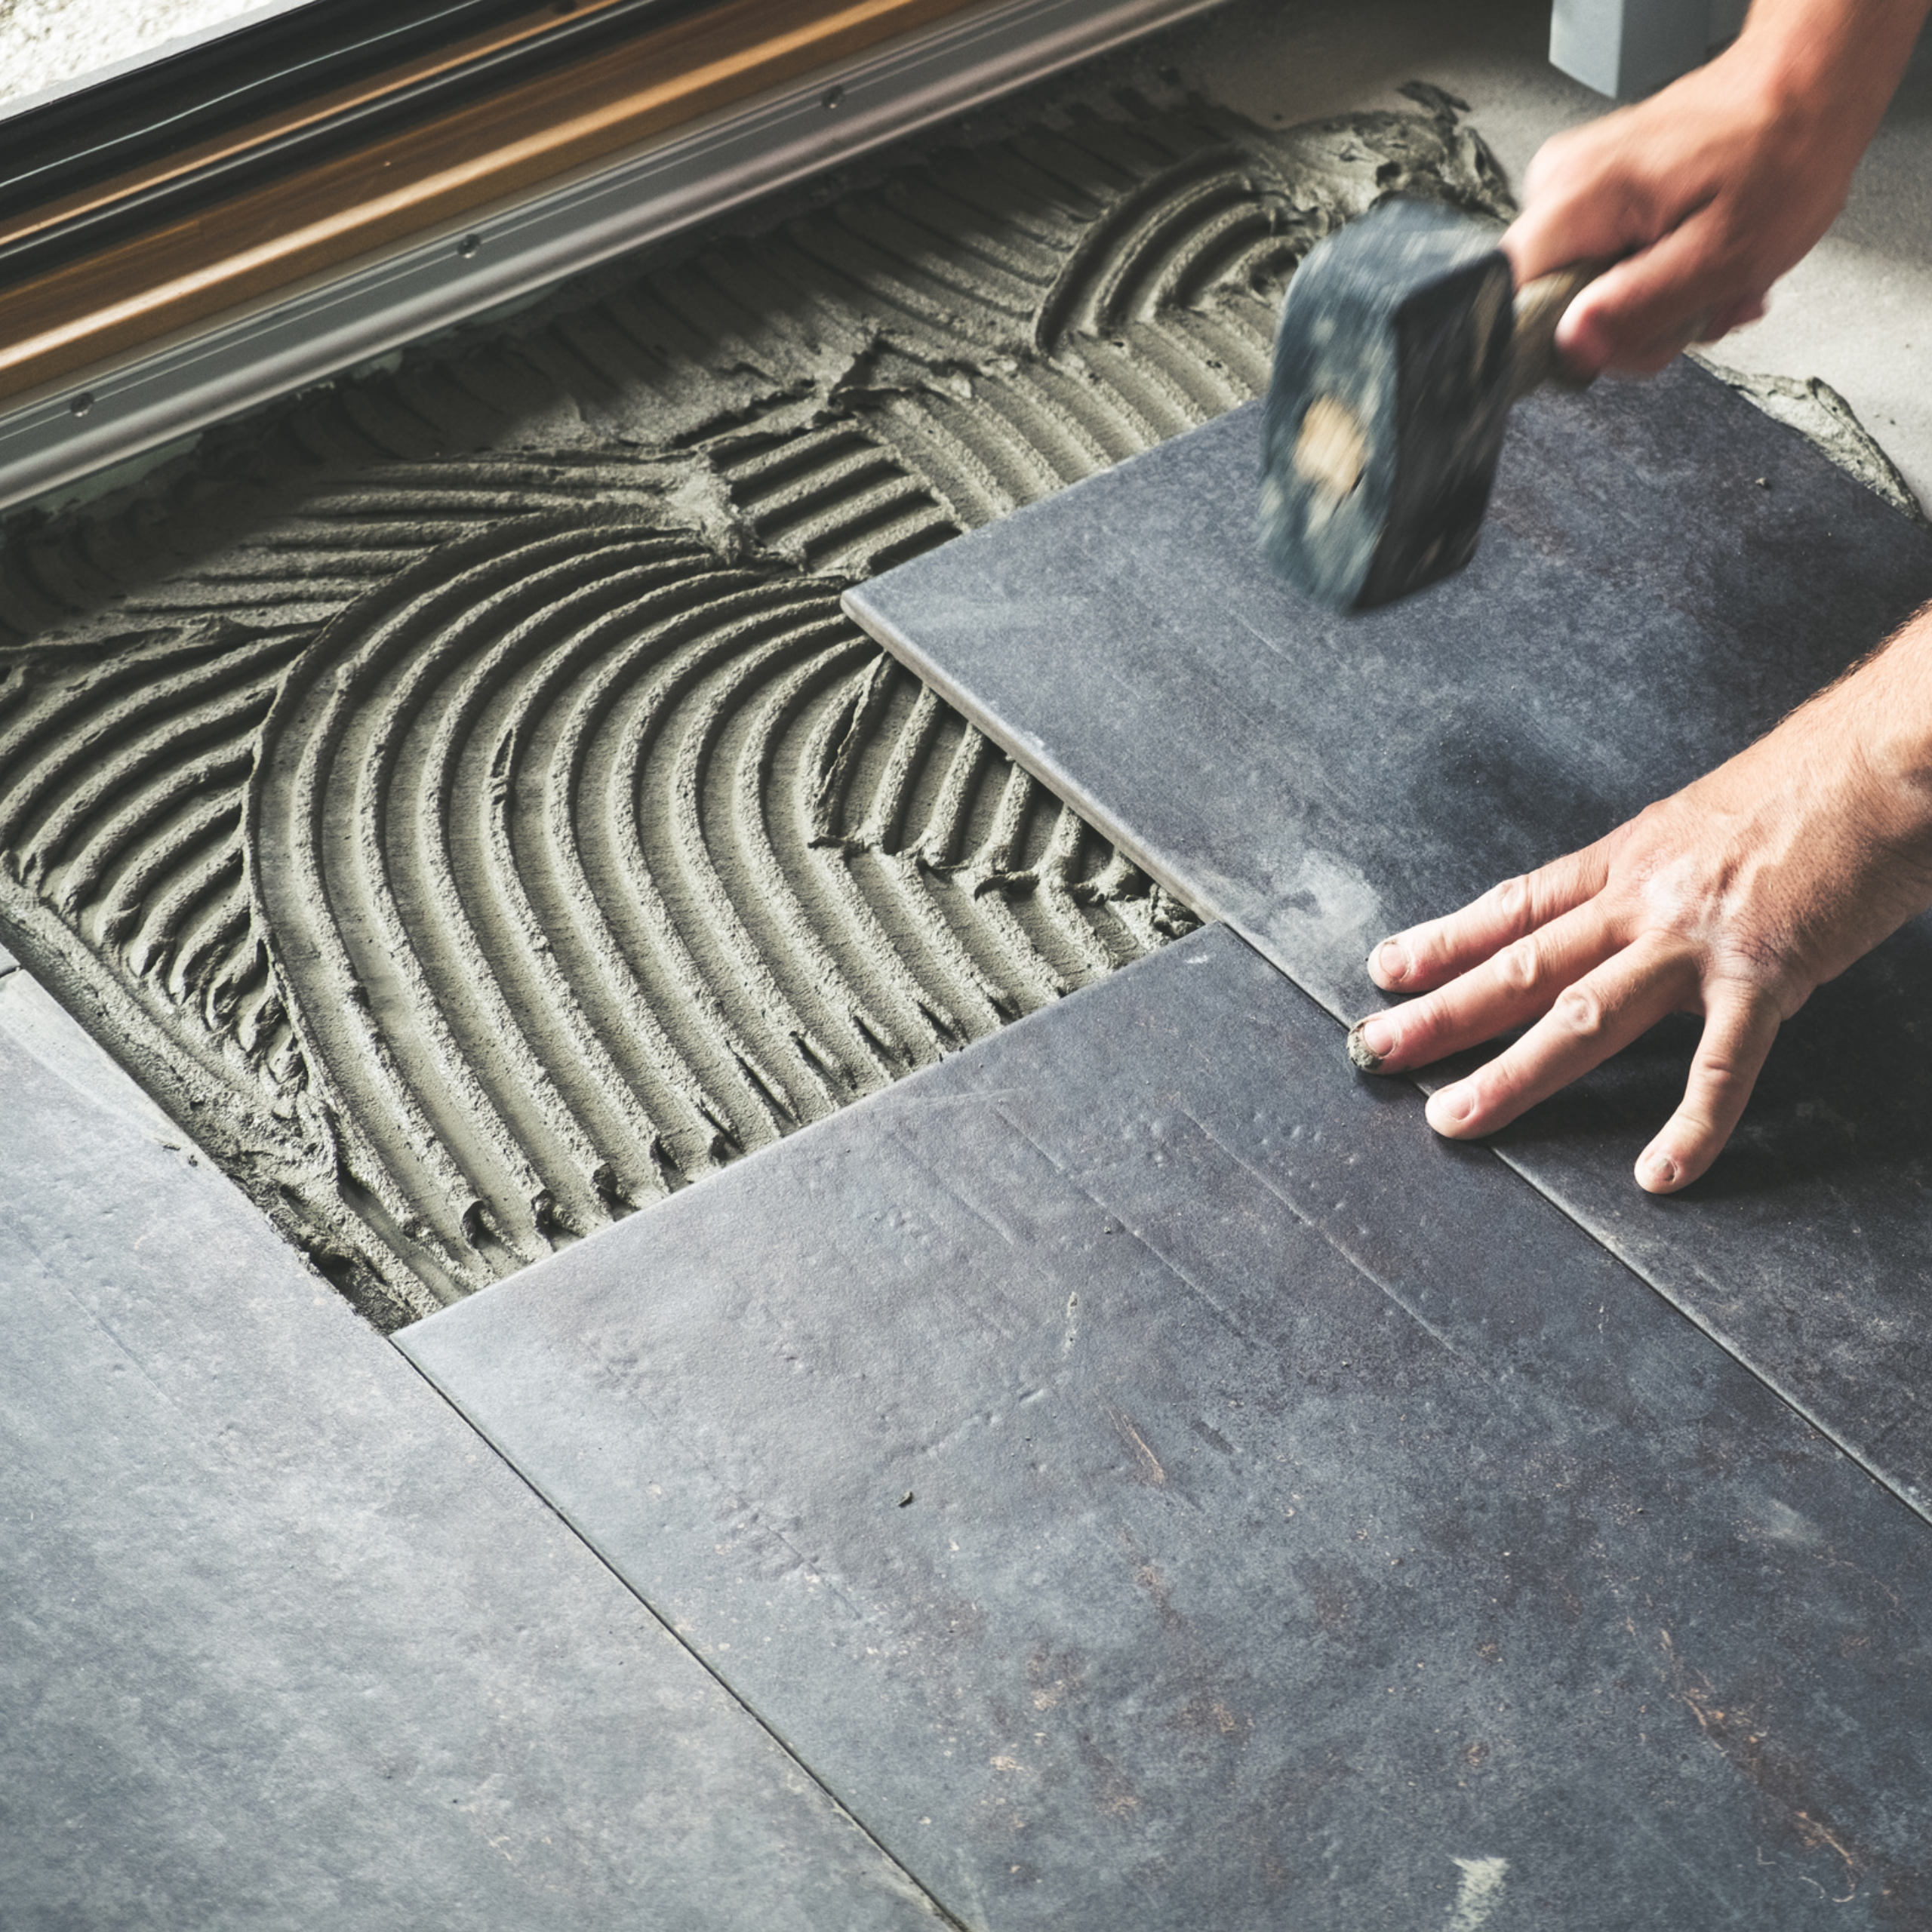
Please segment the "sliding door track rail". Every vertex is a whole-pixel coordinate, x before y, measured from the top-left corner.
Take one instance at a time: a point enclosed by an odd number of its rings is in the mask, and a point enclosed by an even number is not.
[[[604,110],[603,133],[643,131],[627,148],[583,156],[596,137],[565,117],[443,169],[408,176],[384,199],[352,201],[280,230],[198,266],[137,240],[122,252],[126,283],[35,329],[32,284],[7,297],[12,325],[0,347],[0,507],[41,497],[254,405],[508,303],[1217,2],[1214,0],[898,0],[786,6],[740,0],[674,20],[657,43],[688,56],[682,68],[663,63]],[[369,242],[347,261],[327,260],[331,235]],[[42,280],[104,269],[113,249]],[[172,285],[137,271],[155,260],[176,270]],[[297,206],[302,178],[266,190]],[[737,45],[721,45],[716,29],[743,22]],[[489,100],[458,110],[472,120]],[[478,192],[509,187],[478,205]]]

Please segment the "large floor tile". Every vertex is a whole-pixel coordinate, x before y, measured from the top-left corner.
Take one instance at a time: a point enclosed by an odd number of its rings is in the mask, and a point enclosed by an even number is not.
[[[752,1718],[389,1347],[296,1258],[40,989],[0,954],[0,1905],[7,1932],[306,1932],[730,1928],[911,1928],[936,1922],[918,1894]]]
[[[1493,1155],[1431,1140],[1412,1088],[1360,1088],[1336,1051],[1333,1021],[1223,927],[1172,947],[398,1337],[401,1347],[926,1884],[969,1924],[999,1927],[1602,1928],[1905,1925],[1932,1911],[1923,1821],[1932,1799],[1932,1531]]]
[[[848,606],[919,672],[1197,909],[1231,921],[1340,1018],[1383,1004],[1362,963],[1377,939],[1595,837],[1730,755],[1875,642],[1932,591],[1932,538],[1702,371],[1681,361],[1655,383],[1533,398],[1516,413],[1481,552],[1463,574],[1404,603],[1348,618],[1321,612],[1269,573],[1254,540],[1259,408],[1244,409],[850,592]],[[1920,918],[1813,1000],[1786,1029],[1734,1145],[1707,1177],[1673,1198],[1641,1195],[1629,1168],[1680,1093],[1695,1030],[1675,1022],[1500,1137],[1505,1156],[1921,1507],[1932,1507],[1932,921]]]

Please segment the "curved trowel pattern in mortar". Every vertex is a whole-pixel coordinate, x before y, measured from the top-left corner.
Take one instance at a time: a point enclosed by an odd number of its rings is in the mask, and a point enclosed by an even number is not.
[[[836,582],[723,564],[691,540],[620,522],[561,526],[535,520],[447,547],[327,628],[291,671],[265,727],[248,819],[263,924],[277,936],[280,978],[314,1078],[325,1084],[366,1214],[446,1292],[468,1282],[477,1255],[506,1269],[981,1035],[1155,943],[1158,902],[1085,828],[856,634],[838,612]]]
[[[0,899],[33,957],[172,1109],[365,1307],[390,1321],[449,1300],[1140,955],[1187,917],[838,614],[843,585],[1173,435],[1259,391],[1281,285],[1318,235],[1391,189],[1500,207],[1481,149],[1433,96],[1424,115],[1383,115],[1272,137],[1219,113],[1083,118],[901,174],[749,241],[721,241],[675,265],[216,436],[172,479],[9,545],[0,615],[19,641],[0,653]]]

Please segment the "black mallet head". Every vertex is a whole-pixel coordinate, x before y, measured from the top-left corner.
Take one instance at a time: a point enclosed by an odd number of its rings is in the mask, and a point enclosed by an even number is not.
[[[1579,269],[1543,278],[1515,297],[1512,271],[1492,226],[1436,204],[1397,199],[1384,202],[1312,249],[1293,277],[1282,312],[1266,412],[1260,527],[1263,544],[1276,566],[1305,591],[1332,608],[1361,609],[1395,600],[1461,568],[1475,552],[1512,401],[1556,370],[1552,340],[1556,319],[1589,273]]]

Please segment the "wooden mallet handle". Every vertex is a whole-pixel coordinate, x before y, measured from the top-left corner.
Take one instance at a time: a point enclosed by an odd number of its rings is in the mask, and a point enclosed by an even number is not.
[[[1516,292],[1514,306],[1513,368],[1510,399],[1512,405],[1547,380],[1571,389],[1586,388],[1593,378],[1574,377],[1561,359],[1553,340],[1559,318],[1577,295],[1601,273],[1605,264],[1592,263],[1574,265],[1532,280]]]

